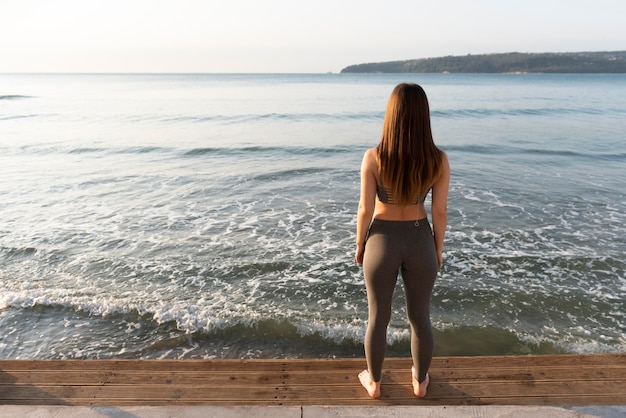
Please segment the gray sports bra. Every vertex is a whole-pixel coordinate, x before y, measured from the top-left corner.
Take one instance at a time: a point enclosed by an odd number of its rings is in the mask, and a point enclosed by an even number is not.
[[[397,204],[393,196],[392,192],[381,184],[377,184],[377,194],[378,198],[382,203],[389,204]],[[422,197],[418,197],[414,204],[419,204],[424,202],[428,193],[428,190]]]

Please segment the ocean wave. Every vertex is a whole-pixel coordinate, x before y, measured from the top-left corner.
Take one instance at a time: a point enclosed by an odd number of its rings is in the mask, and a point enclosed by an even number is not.
[[[12,147],[14,152],[25,154],[51,155],[56,154],[108,154],[112,155],[119,154],[135,154],[168,153],[175,157],[231,156],[246,155],[266,155],[277,159],[284,155],[301,156],[314,156],[318,157],[331,156],[339,154],[350,154],[355,152],[355,147],[345,146],[330,146],[326,147],[312,146],[257,145],[251,146],[221,146],[194,148],[190,149],[158,146],[129,146],[93,147],[53,145],[22,145],[18,148]]]
[[[435,118],[466,118],[470,119],[475,118],[479,119],[484,118],[510,117],[521,116],[535,116],[539,117],[546,116],[565,116],[569,118],[581,115],[590,115],[594,116],[601,115],[605,116],[614,114],[617,115],[626,115],[626,110],[617,108],[611,109],[604,108],[600,109],[596,108],[571,108],[559,107],[529,108],[509,108],[503,107],[501,108],[477,108],[455,109],[441,109],[431,111],[431,116]]]
[[[73,148],[68,150],[67,153],[70,154],[81,154],[100,153],[106,152],[109,150],[105,148],[87,147],[81,147],[79,148]]]
[[[32,98],[32,96],[22,95],[0,95],[0,100],[19,100]]]
[[[136,146],[132,147],[116,148],[110,150],[111,153],[118,154],[143,154],[163,152],[171,152],[173,149],[164,147],[157,146]]]
[[[111,114],[104,116],[85,115],[81,117],[75,114],[76,121],[101,121],[118,122],[123,124],[136,123],[156,123],[165,125],[194,124],[243,125],[261,123],[265,124],[274,122],[281,123],[326,123],[360,121],[364,122],[375,121],[383,122],[384,116],[384,111],[361,111],[345,112],[339,111],[334,113],[289,112],[225,114],[204,114],[176,115],[152,113],[136,114]],[[435,119],[487,119],[510,118],[523,116],[536,117],[564,117],[570,119],[582,116],[622,117],[626,115],[626,110],[617,108],[553,108],[549,107],[541,108],[503,108],[432,109],[431,116]],[[43,116],[50,117],[59,115],[23,114],[8,115],[2,116],[2,120]],[[0,100],[18,100],[30,98],[29,96],[0,96]]]
[[[18,115],[6,115],[0,116],[0,121],[7,121],[11,120],[24,119],[40,117],[42,115],[36,114],[22,114]]]
[[[104,147],[99,144],[95,146],[74,144],[34,144],[3,147],[8,152],[20,154],[36,154],[40,155],[53,154],[133,154],[170,153],[174,157],[232,156],[257,154],[261,155],[265,154],[277,158],[286,155],[319,156],[355,153],[355,147],[329,145],[328,147],[313,146],[282,145],[223,145],[213,146],[208,142],[209,146],[193,147],[188,148],[172,146],[151,145],[139,146],[119,146],[119,144]],[[587,146],[583,149],[572,144],[563,145],[561,141],[553,141],[549,137],[542,141],[536,141],[535,143],[517,144],[513,141],[498,140],[499,144],[487,144],[483,141],[465,144],[461,143],[441,144],[440,148],[453,153],[458,153],[487,156],[492,155],[513,158],[531,158],[540,159],[534,163],[540,163],[543,158],[557,159],[568,163],[572,161],[603,162],[615,162],[620,163],[626,161],[626,152],[615,146],[613,151],[607,147],[594,150]],[[37,114],[25,114],[23,115],[0,115],[0,121],[24,118],[37,118],[41,116]]]
[[[32,147],[31,150],[36,153],[79,154],[143,154],[156,153],[171,152],[175,149],[171,148],[158,146],[139,146],[117,147],[66,147],[58,146],[51,148],[46,148]]]
[[[167,123],[212,123],[216,122],[226,124],[241,124],[272,121],[293,122],[323,122],[359,120],[383,120],[384,112],[377,111],[373,112],[348,112],[326,113],[271,113],[222,115],[185,115],[170,117],[160,117],[159,121]]]
[[[281,155],[310,155],[323,156],[327,154],[334,154],[353,153],[355,148],[344,146],[320,147],[309,146],[282,146],[254,146],[212,147],[196,148],[183,152],[183,155],[191,157],[209,155],[225,155],[256,154],[267,154],[277,158]]]
[[[4,329],[12,336],[29,345],[29,352],[19,345],[0,345],[0,355],[5,358],[56,359],[121,358],[165,359],[218,358],[308,358],[363,357],[363,339],[366,325],[365,321],[321,324],[311,321],[288,319],[261,318],[249,320],[224,321],[217,327],[186,332],[176,328],[174,321],[157,323],[151,314],[135,311],[113,313],[105,316],[97,316],[62,305],[31,304],[17,309],[5,310],[3,316],[12,320],[13,326],[5,322]],[[522,332],[498,326],[453,325],[434,321],[435,356],[464,355],[514,355],[560,353],[617,352],[620,348],[601,343],[580,333],[576,335],[568,332]],[[410,337],[407,327],[391,327],[388,331],[388,356],[410,357]],[[36,334],[38,340],[29,340]]]
[[[0,254],[6,258],[27,257],[31,257],[37,253],[37,248],[29,246],[25,246],[23,247],[0,247]]]
[[[329,168],[319,167],[300,167],[302,168],[284,169],[279,169],[269,172],[264,173],[254,176],[254,180],[261,182],[269,181],[279,179],[297,177],[309,175],[313,175],[323,173],[329,171]],[[313,188],[313,185],[309,186],[309,187]]]
[[[54,289],[0,287],[0,311],[21,311],[23,325],[50,315],[61,318],[76,317],[76,323],[87,323],[105,338],[114,339],[104,345],[118,347],[116,352],[82,350],[79,355],[91,357],[109,355],[158,358],[187,357],[248,357],[319,356],[321,352],[343,357],[360,350],[365,328],[364,307],[341,308],[356,297],[364,303],[366,295],[354,293],[363,286],[358,277],[341,276],[340,271],[345,262],[343,255],[329,264],[287,261],[300,256],[286,253],[286,259],[262,262],[267,257],[259,247],[258,256],[245,263],[243,253],[238,263],[210,265],[192,264],[177,266],[136,260],[136,266],[122,262],[90,263],[90,270],[111,272],[100,279],[76,276],[57,281]],[[437,285],[433,299],[433,317],[438,355],[493,355],[559,352],[592,352],[616,350],[620,343],[614,339],[624,313],[614,310],[620,296],[610,282],[620,267],[611,259],[560,257],[554,253],[542,256],[487,257],[478,250],[464,256],[452,251]],[[395,302],[394,318],[389,329],[390,352],[408,356],[410,339],[400,296]],[[16,257],[46,256],[31,248],[15,248],[5,250]],[[588,275],[606,270],[609,279],[596,278],[585,293]],[[75,264],[68,259],[46,262],[54,272],[62,265]],[[553,324],[554,330],[538,328],[531,319],[541,315],[541,324]],[[131,335],[138,341],[134,348],[123,342]],[[576,306],[580,318],[569,315],[572,306]],[[337,270],[330,281],[323,279],[333,269]],[[592,335],[603,335],[604,342],[600,345]],[[595,315],[598,309],[605,313],[602,320]],[[93,335],[75,336],[97,340]],[[100,289],[104,286],[111,287],[106,293]],[[535,295],[529,303],[529,292]],[[578,272],[572,280],[572,271]]]
[[[513,156],[518,155],[562,157],[565,159],[599,160],[614,161],[622,161],[626,160],[626,153],[620,152],[603,153],[591,152],[582,152],[560,149],[534,148],[520,147],[500,145],[486,145],[469,144],[465,145],[447,145],[440,147],[446,151],[453,152],[487,155],[504,155]]]

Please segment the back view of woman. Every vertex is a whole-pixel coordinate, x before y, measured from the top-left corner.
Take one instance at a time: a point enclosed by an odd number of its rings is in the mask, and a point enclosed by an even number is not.
[[[442,252],[447,219],[447,201],[450,173],[447,155],[435,146],[431,131],[429,105],[424,89],[415,84],[399,84],[392,92],[386,111],[381,141],[377,147],[368,150],[364,156],[361,168],[361,192],[357,218],[356,262],[363,265],[368,301],[368,325],[365,337],[365,352],[368,369],[359,374],[359,380],[372,398],[380,397],[381,377],[387,342],[387,327],[391,317],[392,298],[399,271],[404,282],[407,313],[411,329],[412,381],[415,396],[425,397],[429,381],[428,374],[433,352],[433,338],[430,320],[429,304],[435,279],[443,261]],[[424,202],[428,191],[432,191],[432,229],[427,218]]]

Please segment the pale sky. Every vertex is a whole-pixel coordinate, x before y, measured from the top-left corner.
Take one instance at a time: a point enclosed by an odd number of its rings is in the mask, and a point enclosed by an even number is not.
[[[351,64],[444,56],[504,52],[566,52],[626,50],[626,0],[315,0],[0,0],[0,72],[122,72],[303,73],[336,72]]]

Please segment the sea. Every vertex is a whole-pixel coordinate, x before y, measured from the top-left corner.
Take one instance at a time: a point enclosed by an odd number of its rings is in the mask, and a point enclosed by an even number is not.
[[[431,313],[435,339],[435,356],[626,352],[626,74],[0,74],[0,359],[210,359],[362,357],[367,315],[366,293],[361,269],[354,261],[360,162],[365,151],[379,143],[386,104],[393,87],[400,82],[418,82],[428,93],[435,143],[448,154],[452,172],[444,262],[433,291]],[[402,282],[398,280],[388,334],[388,357],[411,355]]]

